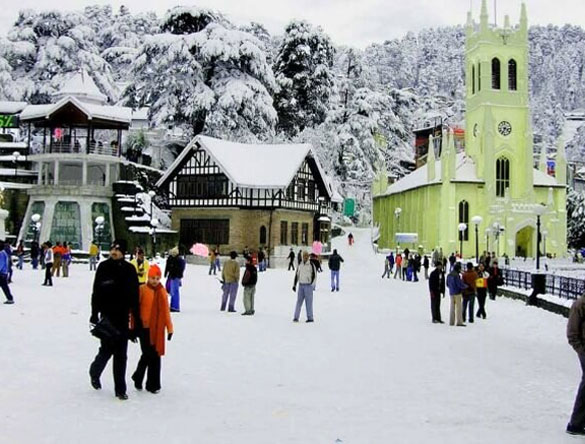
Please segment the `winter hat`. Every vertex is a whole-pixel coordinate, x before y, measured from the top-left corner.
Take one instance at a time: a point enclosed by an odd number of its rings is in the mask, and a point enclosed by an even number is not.
[[[120,251],[121,253],[125,254],[127,250],[127,241],[124,239],[118,239],[114,241],[111,246],[111,249],[116,249]]]
[[[158,265],[154,264],[152,265],[150,265],[148,272],[148,277],[154,277],[159,276],[157,277],[162,277],[162,273],[160,268]]]

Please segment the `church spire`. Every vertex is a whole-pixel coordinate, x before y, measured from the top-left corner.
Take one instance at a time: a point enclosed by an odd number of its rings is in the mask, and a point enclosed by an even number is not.
[[[521,6],[520,25],[520,31],[524,33],[527,33],[528,27],[528,23],[526,5],[523,1]]]
[[[539,162],[539,170],[544,173],[547,174],[547,151],[546,146],[543,145],[541,150]]]
[[[488,15],[487,0],[482,0],[481,12],[480,17],[480,30],[485,32],[488,28],[488,21],[489,17]]]
[[[434,140],[433,135],[430,135],[428,144],[427,165],[427,180],[429,183],[434,181],[436,177],[435,159]]]

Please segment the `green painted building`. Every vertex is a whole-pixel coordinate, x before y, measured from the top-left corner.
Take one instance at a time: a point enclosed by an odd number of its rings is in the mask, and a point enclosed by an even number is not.
[[[487,3],[483,0],[479,25],[475,23],[469,12],[466,29],[466,85],[465,150],[457,153],[452,132],[443,132],[441,150],[430,148],[426,164],[388,187],[386,175],[379,175],[373,185],[373,220],[380,228],[379,248],[396,248],[396,233],[418,233],[418,242],[427,252],[439,246],[445,253],[459,251],[461,238],[465,257],[475,257],[476,225],[480,252],[486,249],[511,256],[536,256],[537,213],[541,213],[542,252],[564,256],[566,252],[566,160],[562,141],[558,144],[556,178],[546,174],[546,162],[541,160],[538,170],[534,168],[533,139],[529,101],[528,60],[528,28],[526,8],[523,3],[519,25],[511,27],[507,15],[502,29],[488,25]],[[429,147],[440,145],[430,138]],[[466,224],[466,229],[460,232],[462,222]]]

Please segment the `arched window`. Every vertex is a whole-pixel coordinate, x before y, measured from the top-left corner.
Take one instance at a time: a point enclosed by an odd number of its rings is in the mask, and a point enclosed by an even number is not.
[[[496,195],[499,197],[504,197],[506,190],[510,185],[510,162],[506,157],[502,157],[496,160]]]
[[[468,241],[469,229],[469,205],[467,201],[464,200],[459,203],[459,223],[464,223],[468,226],[465,231],[459,231],[459,240],[463,239],[464,241]]]
[[[508,62],[508,90],[512,91],[516,91],[517,89],[517,64],[515,60],[511,58]]]
[[[475,94],[475,84],[476,76],[475,78],[476,73],[475,69],[475,65],[473,65],[472,68],[472,94]]]
[[[263,245],[267,243],[267,231],[265,226],[261,226],[260,229],[260,236],[259,241],[260,245]]]
[[[478,92],[481,91],[481,62],[478,62]]]
[[[501,74],[500,66],[500,62],[498,58],[493,58],[492,61],[492,89],[499,90],[500,90],[501,86],[501,80],[500,72]]]

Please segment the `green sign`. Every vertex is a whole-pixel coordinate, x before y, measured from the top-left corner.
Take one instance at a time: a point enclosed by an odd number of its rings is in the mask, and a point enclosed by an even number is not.
[[[0,128],[18,128],[19,126],[19,119],[18,115],[6,114],[0,114]]]
[[[343,211],[344,216],[352,217],[355,213],[355,200],[351,198],[347,198],[344,200]]]

